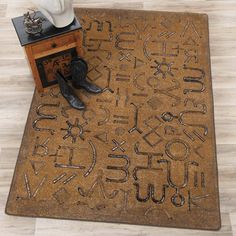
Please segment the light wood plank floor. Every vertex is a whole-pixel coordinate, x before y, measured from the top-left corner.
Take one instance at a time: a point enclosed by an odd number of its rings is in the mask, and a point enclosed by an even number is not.
[[[30,71],[10,20],[10,18],[23,14],[32,5],[29,0],[0,0],[0,115],[0,236],[19,235],[45,235],[84,235],[127,235],[131,236],[142,235],[199,235],[236,235],[236,122],[236,87],[236,0],[131,0],[75,0],[75,7],[96,7],[130,9],[139,9],[156,10],[200,12],[209,14],[212,68],[215,105],[215,110],[220,190],[222,221],[222,229],[217,232],[161,228],[155,227],[134,226],[122,224],[95,223],[87,222],[16,217],[5,215],[4,209],[23,132],[34,88]]]

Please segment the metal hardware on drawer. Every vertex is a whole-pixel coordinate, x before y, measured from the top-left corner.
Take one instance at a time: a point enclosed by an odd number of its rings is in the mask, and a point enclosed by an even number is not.
[[[52,46],[51,44],[52,48],[56,48],[57,46],[57,44],[56,43],[52,43]]]

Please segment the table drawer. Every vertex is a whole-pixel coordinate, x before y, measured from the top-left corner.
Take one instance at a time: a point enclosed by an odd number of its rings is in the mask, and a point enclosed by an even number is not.
[[[52,38],[44,41],[45,42],[39,42],[36,44],[32,46],[32,50],[33,54],[37,54],[43,52],[48,51],[53,49],[62,47],[72,43],[75,42],[74,34],[69,34],[71,35],[66,35],[59,37]]]

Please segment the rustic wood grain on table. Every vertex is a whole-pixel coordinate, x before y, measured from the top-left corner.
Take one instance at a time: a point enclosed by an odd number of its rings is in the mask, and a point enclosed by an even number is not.
[[[216,136],[217,144],[220,193],[222,220],[222,227],[219,232],[175,229],[118,224],[96,223],[86,222],[17,217],[5,215],[4,210],[18,152],[34,88],[34,84],[30,72],[23,50],[20,46],[10,19],[23,13],[32,5],[28,0],[0,0],[0,40],[1,44],[0,51],[0,145],[0,234],[5,236],[12,235],[172,235],[236,235],[236,144],[236,125],[232,122],[236,121],[236,85],[235,81],[236,73],[235,69],[236,63],[236,0],[200,1],[161,1],[157,0],[141,1],[90,1],[75,1],[75,7],[91,7],[152,10],[175,11],[180,12],[185,11],[205,13],[209,14],[210,32],[210,40],[212,67],[212,71],[215,105]]]

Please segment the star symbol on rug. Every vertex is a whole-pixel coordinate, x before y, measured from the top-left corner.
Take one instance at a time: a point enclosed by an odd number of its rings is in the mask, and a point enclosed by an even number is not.
[[[80,119],[76,118],[74,124],[67,120],[66,122],[68,126],[67,128],[61,128],[61,130],[66,131],[67,131],[66,135],[63,138],[64,140],[70,137],[71,137],[72,141],[72,143],[75,143],[78,137],[79,138],[82,140],[84,140],[84,133],[86,132],[90,132],[90,130],[84,130],[84,126],[88,125],[87,124],[87,122],[80,124],[79,120]]]
[[[173,77],[174,75],[172,71],[173,70],[179,70],[176,68],[172,67],[174,63],[175,62],[172,62],[168,63],[164,57],[162,60],[162,62],[158,62],[157,60],[154,61],[156,65],[152,66],[151,67],[151,68],[155,68],[156,70],[157,71],[153,74],[156,76],[161,75],[163,79],[166,79],[167,75],[169,75]]]

